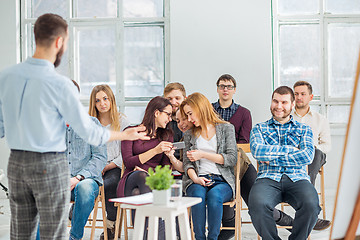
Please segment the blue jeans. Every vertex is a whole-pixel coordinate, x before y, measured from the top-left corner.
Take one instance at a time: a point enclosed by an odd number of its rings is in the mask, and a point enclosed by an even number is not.
[[[296,211],[296,212],[291,235],[289,236],[289,240],[299,239],[304,240],[306,239],[312,230],[317,220],[320,211],[319,200],[317,193],[313,185],[308,180],[302,180],[294,182],[286,175],[283,175],[279,182],[267,178],[257,179],[250,192],[249,201],[249,212],[254,226],[258,234],[265,240],[281,240],[277,233],[277,228],[273,216],[273,210],[276,205],[281,202],[289,203]]]
[[[93,210],[95,198],[99,195],[99,185],[95,180],[91,179],[84,179],[77,184],[71,193],[71,200],[75,201],[74,206],[72,220],[71,222],[70,239],[82,239],[84,232],[84,227],[92,210]]]
[[[213,185],[206,187],[195,183],[190,185],[186,190],[187,196],[194,197],[198,197],[202,198],[202,202],[196,205],[191,208],[195,235],[196,240],[205,240],[206,238],[205,232],[206,216],[206,205],[208,210],[208,240],[217,240],[220,230],[221,223],[223,211],[223,203],[231,200],[233,194],[232,190],[230,186],[221,176],[217,175],[210,174],[202,176],[215,181]]]

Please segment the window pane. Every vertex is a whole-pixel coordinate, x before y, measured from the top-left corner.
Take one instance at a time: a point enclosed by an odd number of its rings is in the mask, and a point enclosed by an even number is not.
[[[278,0],[278,10],[279,14],[315,14],[319,12],[319,1],[311,0],[300,0],[302,1],[296,0]]]
[[[310,105],[311,111],[316,112],[321,114],[321,106],[319,105]]]
[[[280,84],[292,87],[295,82],[299,80],[304,80],[311,83],[314,91],[314,95],[319,95],[320,91],[320,49],[319,30],[319,26],[314,24],[308,24],[304,25],[280,25],[280,38],[279,42],[280,58],[279,56],[280,63],[279,68]]]
[[[163,15],[163,0],[123,0],[123,3],[124,17],[162,17]]]
[[[342,13],[346,14],[350,13],[351,14],[356,13],[360,13],[360,0],[340,0],[342,1],[336,0],[326,0],[325,2],[325,6],[326,12],[333,13]]]
[[[350,110],[350,106],[339,105],[337,106],[328,106],[328,118],[330,123],[345,123],[345,125],[348,121],[349,114]]]
[[[77,17],[116,17],[117,15],[117,0],[101,0],[103,1],[95,0],[77,0],[78,5],[77,12]]]
[[[131,123],[132,124],[139,124],[142,122],[145,111],[146,106],[126,106],[124,112],[128,119]]]
[[[126,27],[124,35],[124,57],[125,97],[151,97],[159,95],[162,95],[164,84],[164,54],[163,31],[163,27]]]
[[[329,50],[328,48],[329,55],[328,59],[329,63],[329,95],[332,97],[351,97],[355,76],[356,67],[359,49],[360,41],[360,24],[329,24]]]
[[[59,15],[63,17],[64,18],[68,16],[68,12],[67,1],[61,0],[27,0],[30,2],[31,10],[30,15],[32,18],[36,18],[45,13],[54,13]]]
[[[80,79],[79,79],[81,90],[81,95],[89,96],[93,87],[98,84],[105,83],[110,85],[115,94],[116,73],[115,44],[115,30],[112,28],[93,29],[80,29],[77,35],[79,46],[79,57]]]

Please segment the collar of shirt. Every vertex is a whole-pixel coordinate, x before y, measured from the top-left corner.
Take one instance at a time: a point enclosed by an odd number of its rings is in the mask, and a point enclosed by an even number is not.
[[[295,114],[300,118],[304,117],[308,115],[312,116],[313,114],[310,106],[309,109],[307,113],[303,116],[301,116],[301,115],[297,113],[295,107],[293,113]]]
[[[296,121],[292,118],[294,117],[290,115],[290,117],[289,121],[283,124],[282,124],[276,120],[275,120],[273,116],[269,121],[269,124],[280,125],[284,125],[284,126],[289,124],[291,123],[296,125]]]
[[[217,111],[219,108],[224,109],[235,110],[237,109],[236,106],[238,104],[234,103],[234,100],[232,100],[232,104],[227,108],[222,108],[219,102],[219,100],[213,104],[214,107]]]
[[[55,68],[53,63],[52,63],[49,61],[45,59],[42,59],[30,57],[28,58],[27,58],[26,62],[32,64],[36,65],[47,66],[53,69]]]

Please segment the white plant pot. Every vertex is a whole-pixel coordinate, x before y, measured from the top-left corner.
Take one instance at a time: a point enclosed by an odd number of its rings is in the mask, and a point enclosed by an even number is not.
[[[166,189],[168,190],[153,190],[153,204],[156,205],[168,205],[169,201],[170,203],[171,189]]]

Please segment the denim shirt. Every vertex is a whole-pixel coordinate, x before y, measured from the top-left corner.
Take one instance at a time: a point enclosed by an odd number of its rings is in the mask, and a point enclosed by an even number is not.
[[[75,133],[73,129],[69,125],[66,132],[66,143],[67,149],[66,151],[69,163],[69,167],[72,178],[77,175],[81,175],[85,178],[91,178],[98,182],[101,185],[103,182],[101,173],[106,164],[107,160],[107,149],[105,144],[98,146],[94,146],[87,143]],[[94,122],[98,125],[101,126],[100,122],[94,117],[91,117]]]
[[[312,163],[314,155],[313,133],[310,127],[294,120],[292,116],[286,124],[281,124],[273,118],[265,122],[257,124],[251,131],[250,142],[251,153],[259,163],[258,178],[269,178],[279,182],[283,174],[286,174],[293,182],[304,179],[309,180],[309,175],[308,177],[306,166]],[[261,162],[267,162],[270,164],[263,163]]]

